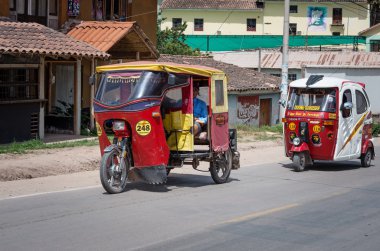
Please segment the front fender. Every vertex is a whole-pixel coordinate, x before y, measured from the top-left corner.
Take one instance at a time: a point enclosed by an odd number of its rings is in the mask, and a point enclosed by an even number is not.
[[[292,145],[290,152],[303,152],[305,151],[310,152],[310,150],[307,144],[308,143],[302,142],[300,146],[296,146]]]
[[[113,144],[112,144],[108,146],[104,149],[104,153],[111,152],[114,148],[117,152],[118,150],[119,155],[121,152],[121,151],[117,145]]]

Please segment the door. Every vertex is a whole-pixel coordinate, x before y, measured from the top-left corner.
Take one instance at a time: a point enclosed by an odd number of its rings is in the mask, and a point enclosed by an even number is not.
[[[259,126],[262,127],[260,126],[270,125],[271,123],[271,106],[272,104],[271,99],[260,99],[260,111]]]
[[[335,155],[334,160],[342,160],[349,159],[352,154],[352,135],[354,127],[354,120],[356,116],[354,113],[354,109],[344,109],[344,105],[349,103],[353,104],[353,95],[350,86],[343,86],[339,99],[341,100],[339,108],[339,126],[337,134],[338,134],[337,141],[337,145],[335,151]]]
[[[211,138],[212,150],[217,152],[221,152],[226,151],[229,147],[228,117],[228,110],[227,87],[227,80],[225,74],[214,74],[211,79],[211,95],[210,99],[211,103]]]
[[[359,87],[355,86],[353,90],[354,98],[354,106],[353,110],[354,118],[354,123],[355,125],[352,138],[352,154],[355,158],[360,157],[361,153],[363,134],[363,128],[366,121],[365,121],[367,117],[369,108],[369,105],[363,92],[363,91],[364,90]]]

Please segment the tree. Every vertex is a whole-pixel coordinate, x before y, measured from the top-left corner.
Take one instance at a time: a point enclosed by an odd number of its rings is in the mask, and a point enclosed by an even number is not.
[[[197,56],[201,54],[198,48],[194,50],[185,43],[185,37],[184,32],[187,27],[186,22],[174,28],[162,30],[160,29],[160,25],[163,20],[158,20],[157,35],[157,48],[161,54],[184,55],[190,55]]]

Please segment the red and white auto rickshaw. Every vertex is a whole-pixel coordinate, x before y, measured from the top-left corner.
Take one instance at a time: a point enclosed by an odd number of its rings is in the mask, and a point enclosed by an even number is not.
[[[228,181],[231,170],[239,168],[239,154],[237,150],[237,139],[236,130],[228,128],[227,78],[224,72],[217,69],[201,66],[151,62],[132,62],[123,64],[110,65],[97,67],[97,71],[100,75],[100,85],[94,101],[95,116],[102,157],[100,169],[100,176],[103,187],[108,193],[118,193],[124,191],[131,176],[137,177],[148,183],[155,184],[165,183],[170,170],[189,164],[196,170],[200,161],[210,162],[209,170],[215,183],[224,183]],[[202,126],[203,138],[197,137],[194,132],[194,122],[197,118],[193,113],[194,96],[193,91],[194,84],[204,100],[207,111],[207,123]]]
[[[362,167],[369,167],[375,155],[372,137],[372,118],[370,102],[365,90],[365,84],[337,78],[325,77],[318,75],[313,75],[308,78],[301,79],[291,82],[289,86],[289,91],[284,120],[284,136],[286,156],[292,159],[295,171],[303,171],[307,165],[312,165],[315,160],[338,161],[356,159],[360,158]]]

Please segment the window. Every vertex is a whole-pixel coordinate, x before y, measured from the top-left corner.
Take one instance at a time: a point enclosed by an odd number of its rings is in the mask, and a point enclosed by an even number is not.
[[[57,16],[58,13],[57,8],[58,5],[57,0],[49,0],[49,15]]]
[[[172,21],[172,28],[176,28],[182,25],[182,18],[173,18]]]
[[[260,9],[264,8],[265,5],[263,1],[257,1],[256,3],[256,7],[258,8],[262,8]]]
[[[127,15],[127,0],[95,0],[95,2],[93,2],[93,6],[95,9],[95,19],[97,20],[101,20],[100,18],[101,16],[103,20],[109,20],[126,21]]]
[[[297,80],[297,74],[288,74],[288,80],[292,81]],[[271,73],[270,75],[278,77],[282,78],[280,77],[282,77],[281,73]]]
[[[339,32],[332,32],[332,35],[335,36],[340,36],[341,33]]]
[[[203,31],[204,20],[202,19],[194,19],[194,31]]]
[[[9,0],[9,9],[13,11],[16,10],[16,0]]]
[[[333,8],[333,24],[342,24],[342,9],[340,8]]]
[[[26,69],[19,68],[15,69],[0,69],[0,101],[19,100],[34,99],[38,99],[38,69]]]
[[[218,106],[224,106],[224,91],[223,80],[215,80],[215,89],[216,101],[215,105]]]
[[[289,13],[298,13],[298,6],[296,5],[290,5]]]
[[[247,19],[247,31],[256,31],[256,19]]]
[[[373,52],[380,52],[380,40],[370,40],[370,51]]]
[[[291,81],[297,80],[297,74],[288,74],[288,80]]]
[[[352,105],[352,95],[350,90],[345,90],[343,94],[342,107],[341,106],[342,114],[343,118],[346,118],[351,116],[351,109],[344,109],[344,106],[343,105],[348,102],[351,102]]]
[[[297,24],[295,23],[290,23],[289,26],[289,35],[297,35]]]
[[[361,114],[367,111],[368,105],[366,99],[364,95],[361,91],[357,90],[355,92],[356,98],[356,102],[357,114]]]

